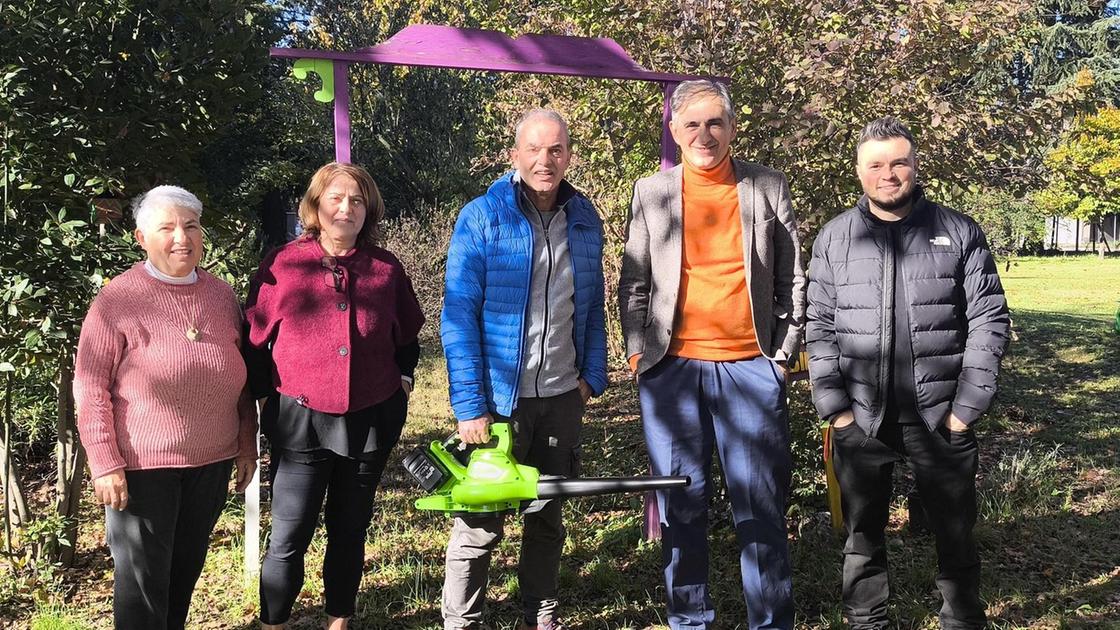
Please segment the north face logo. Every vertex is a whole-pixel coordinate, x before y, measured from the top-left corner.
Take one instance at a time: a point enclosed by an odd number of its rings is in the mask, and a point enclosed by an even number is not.
[[[931,239],[930,240],[931,245],[938,246],[951,246],[951,242],[948,236],[941,235]]]

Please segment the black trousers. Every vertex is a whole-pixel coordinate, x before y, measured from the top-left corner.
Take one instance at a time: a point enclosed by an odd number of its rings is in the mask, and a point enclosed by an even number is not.
[[[271,526],[268,547],[263,560],[260,584],[261,621],[270,625],[287,622],[304,581],[304,556],[313,536],[325,498],[324,521],[327,539],[323,570],[326,613],[335,617],[349,617],[353,615],[363,567],[366,533],[371,521],[375,492],[391,452],[399,438],[405,419],[402,406],[399,416],[382,416],[377,419],[378,450],[359,458],[347,458],[324,449],[309,454],[273,449],[271,463],[272,485]]]
[[[114,562],[114,625],[117,630],[180,630],[184,628],[193,591],[203,568],[211,534],[226,501],[232,466],[232,459],[194,468],[170,468],[125,471],[129,501],[126,509],[121,511],[106,507],[106,535]]]
[[[875,438],[870,438],[854,423],[832,432],[834,465],[841,492],[842,507],[847,534],[843,568],[843,602],[845,615],[854,630],[891,627],[886,613],[889,588],[885,533],[892,490],[893,464],[906,460],[911,467],[925,510],[929,526],[935,537],[938,561],[937,585],[943,598],[940,614],[941,627],[947,630],[982,628],[986,626],[985,608],[979,597],[980,562],[973,536],[976,514],[977,441],[973,431],[951,432],[943,426],[933,433],[923,424],[885,424]]]

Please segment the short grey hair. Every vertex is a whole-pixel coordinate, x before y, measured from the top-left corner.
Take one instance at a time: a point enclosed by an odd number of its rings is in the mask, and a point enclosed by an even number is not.
[[[687,105],[696,99],[708,96],[718,98],[727,114],[730,121],[734,122],[735,114],[731,96],[726,85],[717,81],[705,79],[680,82],[675,89],[670,99],[670,108],[674,117]]]
[[[159,207],[168,206],[178,207],[190,210],[200,218],[203,210],[202,204],[198,197],[189,191],[181,187],[172,185],[162,185],[153,188],[136,198],[132,204],[132,211],[136,225],[139,229],[152,211]]]
[[[516,147],[519,144],[522,132],[525,125],[532,120],[541,119],[549,120],[559,125],[567,138],[570,146],[570,137],[568,129],[568,124],[561,114],[555,110],[547,108],[535,108],[525,112],[514,126],[514,143]]]
[[[911,149],[911,155],[916,154],[917,148],[913,135],[905,124],[895,117],[887,116],[871,121],[862,130],[856,148],[857,152],[862,145],[871,140],[887,140],[895,138],[904,138],[909,142]]]

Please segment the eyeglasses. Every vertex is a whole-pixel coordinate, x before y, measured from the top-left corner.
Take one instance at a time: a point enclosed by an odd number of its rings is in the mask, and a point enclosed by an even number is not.
[[[343,292],[345,288],[345,269],[339,266],[335,257],[331,256],[323,256],[321,259],[321,267],[327,271],[324,275],[324,281],[327,286],[333,286],[336,292]]]

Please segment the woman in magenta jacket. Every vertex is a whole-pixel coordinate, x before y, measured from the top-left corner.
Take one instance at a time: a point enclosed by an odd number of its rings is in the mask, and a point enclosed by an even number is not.
[[[420,349],[416,338],[425,319],[401,262],[375,242],[385,207],[376,185],[364,167],[331,162],[316,171],[299,206],[304,235],[267,256],[252,282],[246,308],[250,388],[261,406],[262,428],[272,446],[272,527],[260,581],[262,628],[282,628],[303,585],[304,557],[322,509],[327,537],[323,573],[328,629],[344,629],[353,613],[364,560],[365,535],[371,519],[375,491],[391,450],[400,437]]]

